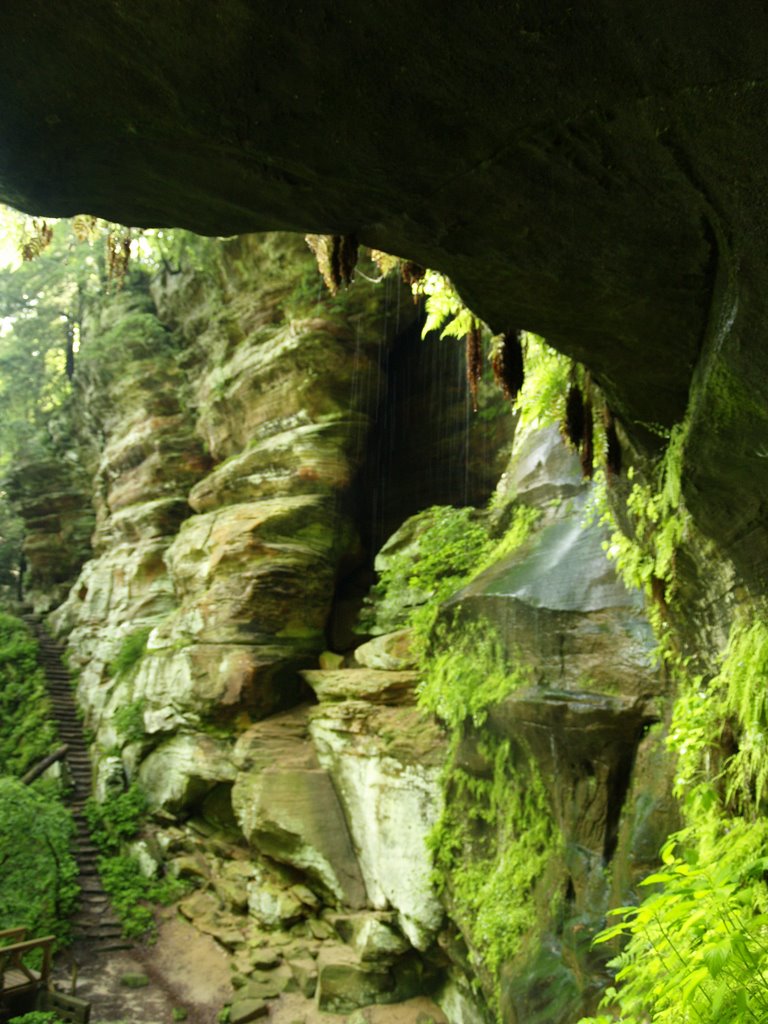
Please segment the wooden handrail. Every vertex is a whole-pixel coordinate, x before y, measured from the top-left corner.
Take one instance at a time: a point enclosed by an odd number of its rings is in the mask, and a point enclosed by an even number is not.
[[[21,940],[25,938],[28,930],[28,926],[18,926],[16,927],[0,930],[0,941],[7,939],[16,938]]]
[[[6,972],[13,970],[19,971],[31,984],[38,984],[44,987],[48,986],[51,968],[52,948],[56,937],[51,935],[36,939],[32,939],[19,942],[0,948],[0,980]],[[37,949],[43,949],[43,960],[39,974],[23,963],[23,955]],[[0,985],[0,993],[5,989],[4,979]]]
[[[29,784],[43,774],[43,772],[55,762],[64,758],[68,752],[69,748],[67,744],[63,744],[53,752],[45,757],[28,771],[21,779],[22,784]]]

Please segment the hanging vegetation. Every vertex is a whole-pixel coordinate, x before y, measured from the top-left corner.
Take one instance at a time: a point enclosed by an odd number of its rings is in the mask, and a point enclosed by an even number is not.
[[[565,417],[563,421],[563,434],[575,449],[579,450],[584,440],[585,422],[584,396],[581,389],[576,381],[572,380],[568,387],[566,398],[566,406]]]
[[[495,380],[507,400],[514,402],[522,388],[524,380],[524,357],[520,331],[509,331],[495,337],[493,340],[490,360]]]
[[[584,431],[581,449],[581,460],[582,472],[585,478],[592,479],[594,472],[594,416],[589,384],[585,387],[586,395],[584,403]]]
[[[622,462],[622,451],[617,432],[615,418],[610,408],[606,405],[604,409],[604,426],[606,437],[606,465],[609,476],[618,476],[621,474]]]
[[[468,386],[474,412],[478,411],[478,390],[482,374],[483,357],[482,352],[482,337],[480,328],[477,321],[473,318],[465,340],[466,350],[466,369]]]
[[[358,257],[358,242],[355,235],[323,235],[307,234],[305,239],[317,262],[318,267],[325,283],[332,295],[336,295],[341,286],[351,284]]]

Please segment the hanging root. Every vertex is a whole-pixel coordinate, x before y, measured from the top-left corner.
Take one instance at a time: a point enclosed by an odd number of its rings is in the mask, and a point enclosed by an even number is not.
[[[106,241],[106,258],[107,280],[119,291],[122,287],[129,267],[131,254],[131,231],[130,227],[122,228],[113,225],[108,234]]]
[[[352,282],[358,258],[358,241],[354,234],[347,235],[335,236],[338,240],[339,257],[338,258],[340,282],[348,286]]]
[[[562,431],[569,442],[578,451],[583,443],[585,432],[585,412],[584,397],[581,389],[576,382],[572,381],[568,388],[566,400],[565,418],[562,425]]]
[[[20,245],[20,253],[24,261],[30,261],[38,257],[43,250],[48,247],[53,237],[53,228],[45,219],[32,219],[31,232],[25,232],[25,237]]]
[[[498,342],[494,347],[491,357],[491,364],[495,380],[501,389],[506,399],[514,401],[522,388],[524,377],[523,351],[520,331],[508,331],[498,337]]]
[[[607,448],[606,457],[606,463],[608,475],[620,476],[622,467],[622,451],[617,432],[615,418],[610,408],[606,405],[604,411],[604,423],[606,435]]]
[[[478,388],[482,373],[482,340],[481,331],[477,321],[473,317],[470,329],[466,336],[466,369],[468,386],[472,401],[473,411],[478,412]]]
[[[584,429],[581,450],[581,464],[583,476],[588,479],[593,478],[594,468],[594,427],[593,408],[590,393],[589,378],[587,378],[585,389],[586,395],[583,405],[584,419]]]
[[[413,290],[416,285],[424,278],[426,271],[424,267],[412,261],[402,261],[400,266],[401,276],[404,283]],[[418,294],[414,292],[414,302],[418,301]]]
[[[306,242],[315,256],[318,268],[329,291],[335,296],[342,284],[350,285],[358,257],[358,242],[355,235],[309,235],[305,236]]]

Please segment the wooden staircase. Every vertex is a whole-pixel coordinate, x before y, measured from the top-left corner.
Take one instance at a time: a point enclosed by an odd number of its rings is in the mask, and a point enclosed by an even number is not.
[[[73,850],[79,869],[78,882],[81,888],[80,904],[72,922],[74,943],[86,943],[96,951],[130,948],[132,944],[123,938],[121,926],[112,909],[99,875],[97,865],[99,850],[92,841],[85,813],[85,805],[92,793],[92,768],[86,742],[74,699],[72,682],[62,660],[64,648],[51,637],[36,618],[24,614],[24,619],[39,643],[39,660],[45,674],[54,718],[61,741],[69,747],[65,757],[73,787],[68,801],[72,811],[76,829]]]

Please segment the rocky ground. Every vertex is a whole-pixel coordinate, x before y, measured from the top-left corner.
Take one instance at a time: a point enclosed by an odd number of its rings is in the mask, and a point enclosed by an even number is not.
[[[302,967],[300,960],[287,961],[288,947],[262,947],[257,957],[263,968],[243,985],[244,978],[234,975],[241,988],[232,990],[232,962],[221,945],[212,936],[204,934],[181,917],[174,907],[159,913],[157,942],[120,951],[94,953],[85,946],[74,947],[56,964],[56,987],[76,994],[92,1003],[92,1024],[168,1024],[182,1020],[190,1024],[213,1024],[227,1005],[233,1024],[260,1019],[280,1024],[385,1024],[445,1024],[445,1016],[429,998],[421,996],[385,1006],[372,1005],[357,1009],[351,1014],[322,1010],[308,980],[317,975],[312,952],[317,956],[318,946],[312,945]],[[273,937],[280,943],[286,936],[278,934]]]

